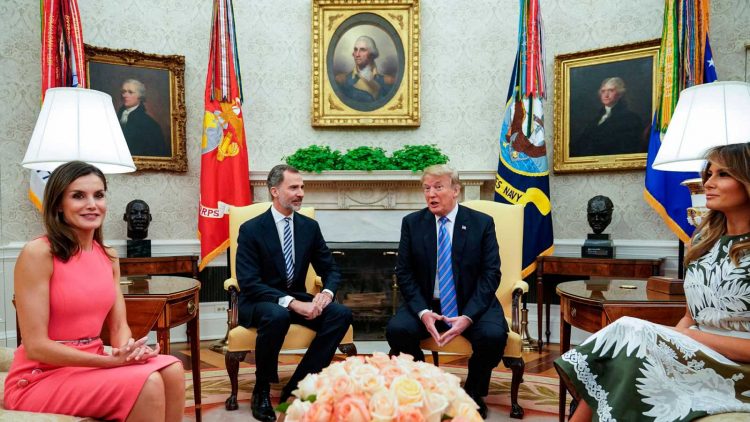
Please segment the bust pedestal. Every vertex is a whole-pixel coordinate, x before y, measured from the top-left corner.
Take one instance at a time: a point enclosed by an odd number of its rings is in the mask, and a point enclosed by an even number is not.
[[[151,257],[151,239],[140,239],[138,240],[127,240],[127,258]]]
[[[582,258],[615,258],[615,248],[609,234],[599,234],[589,233],[585,242],[581,249]]]

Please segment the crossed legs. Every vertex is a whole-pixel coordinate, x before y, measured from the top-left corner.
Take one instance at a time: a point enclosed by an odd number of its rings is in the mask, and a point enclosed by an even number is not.
[[[177,362],[152,373],[147,379],[126,421],[129,422],[152,421],[178,422],[182,421],[184,410],[185,400],[184,371],[181,363]]]

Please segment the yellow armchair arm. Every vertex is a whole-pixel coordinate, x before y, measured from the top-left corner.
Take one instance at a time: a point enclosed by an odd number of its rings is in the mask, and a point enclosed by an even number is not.
[[[224,289],[225,291],[229,291],[231,287],[234,287],[238,292],[240,289],[237,280],[233,278],[229,278],[224,281]]]
[[[523,280],[517,280],[514,284],[513,286],[513,290],[520,289],[521,289],[524,294],[528,293],[529,287],[528,283]]]

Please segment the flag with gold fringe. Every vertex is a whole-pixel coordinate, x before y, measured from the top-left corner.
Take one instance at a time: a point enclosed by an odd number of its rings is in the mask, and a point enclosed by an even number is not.
[[[48,88],[63,87],[80,87],[85,88],[87,84],[81,20],[76,0],[42,0],[41,4],[42,66],[42,76],[41,93],[42,101]],[[50,173],[46,171],[31,170],[29,196],[30,200],[41,211],[44,188]]]
[[[232,0],[214,0],[210,48],[205,94],[205,107],[201,148],[200,202],[198,221],[198,233],[201,245],[201,259],[199,267],[201,271],[213,259],[227,249],[229,242],[228,206],[248,206],[252,201],[249,182],[248,153],[244,128],[242,109],[243,99]]]
[[[510,82],[500,137],[500,153],[495,188],[495,201],[512,204],[524,204],[523,277],[535,271],[537,255],[550,255],[554,251],[550,200],[549,195],[549,171],[544,133],[543,101],[546,97],[543,54],[542,23],[538,0],[520,0],[520,12],[517,53]]]
[[[709,0],[665,0],[663,27],[659,59],[660,63],[660,78],[658,86],[658,98],[651,131],[648,153],[644,194],[644,199],[661,217],[670,229],[682,242],[688,242],[692,234],[694,227],[689,224],[686,210],[691,204],[689,191],[679,184],[686,179],[699,177],[698,173],[663,171],[654,170],[652,166],[677,103],[680,91],[691,86],[715,81],[717,77],[709,42]]]

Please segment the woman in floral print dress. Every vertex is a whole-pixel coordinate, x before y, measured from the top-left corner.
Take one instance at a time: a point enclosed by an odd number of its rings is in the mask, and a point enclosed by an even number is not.
[[[668,327],[629,317],[621,318],[590,337],[580,346],[567,352],[554,363],[568,389],[581,399],[571,421],[685,421],[712,414],[732,412],[750,412],[750,142],[714,148],[707,153],[708,164],[702,175],[709,211],[696,231],[685,259],[687,266],[684,285],[687,302],[686,314],[675,327]]]

